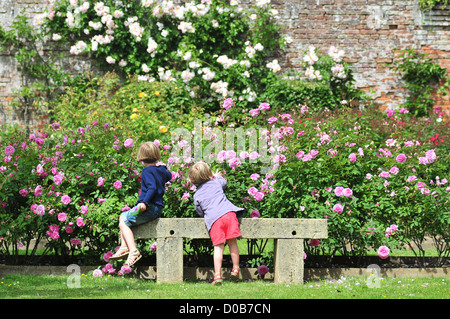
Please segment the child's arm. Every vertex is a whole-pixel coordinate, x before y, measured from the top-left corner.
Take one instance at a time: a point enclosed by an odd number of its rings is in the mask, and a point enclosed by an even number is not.
[[[216,175],[218,176],[215,176],[215,180],[216,180],[221,184],[222,188],[225,188],[227,185],[227,180],[220,175]]]
[[[145,211],[151,200],[156,192],[156,181],[153,175],[151,174],[142,174],[141,176],[143,184],[147,185],[147,190],[144,197],[140,203],[139,203],[141,207],[141,211]]]
[[[194,203],[196,211],[200,217],[203,217],[204,215],[204,213],[199,202],[198,201],[194,199]]]
[[[164,171],[166,182],[166,183],[170,181],[172,178],[172,173],[168,170],[167,169],[167,168],[164,164],[164,168],[167,170]]]

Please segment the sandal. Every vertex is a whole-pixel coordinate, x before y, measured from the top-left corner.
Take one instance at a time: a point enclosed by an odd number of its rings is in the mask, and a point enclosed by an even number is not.
[[[110,260],[116,260],[121,259],[125,257],[129,254],[129,251],[127,247],[120,247],[118,251],[115,254],[110,257]]]
[[[133,265],[140,259],[141,259],[142,256],[138,250],[133,250],[135,251],[130,252],[127,259],[126,263],[123,265],[126,266],[131,267]]]
[[[218,285],[218,286],[222,284],[222,276],[219,274],[214,277],[214,282],[213,280],[212,285]]]
[[[238,268],[233,268],[231,273],[231,277],[235,279],[235,280],[239,280],[240,274],[240,269]]]

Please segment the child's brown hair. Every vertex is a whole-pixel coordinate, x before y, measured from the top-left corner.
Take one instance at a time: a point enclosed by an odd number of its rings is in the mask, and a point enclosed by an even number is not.
[[[194,184],[198,185],[202,183],[212,179],[213,177],[213,173],[211,169],[207,163],[203,162],[198,162],[193,165],[189,170],[188,175],[189,180]]]
[[[151,164],[156,163],[161,157],[160,151],[157,145],[152,142],[146,142],[142,144],[141,145],[138,151],[137,157],[137,161],[146,163]]]

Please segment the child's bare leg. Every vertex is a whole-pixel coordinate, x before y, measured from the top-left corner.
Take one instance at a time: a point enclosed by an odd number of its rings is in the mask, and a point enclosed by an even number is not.
[[[220,275],[221,273],[222,264],[223,258],[224,244],[220,244],[215,246],[214,247],[214,256],[213,254],[214,265],[215,275]]]
[[[229,247],[231,257],[233,264],[233,269],[238,268],[239,268],[239,250],[236,237],[232,239],[228,239],[227,242],[227,243]]]
[[[122,218],[122,216],[120,216],[119,221],[119,226],[121,234],[121,240],[123,241],[122,245],[124,244],[128,247],[129,251],[133,251],[136,250],[136,245],[134,240],[134,236],[131,229],[125,223]]]

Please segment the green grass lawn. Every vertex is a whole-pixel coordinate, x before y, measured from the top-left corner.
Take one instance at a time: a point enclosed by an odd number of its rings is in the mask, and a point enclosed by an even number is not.
[[[302,285],[276,284],[270,281],[256,280],[252,281],[232,282],[225,281],[223,285],[218,287],[203,281],[188,281],[178,284],[159,284],[152,280],[146,280],[129,277],[116,276],[94,277],[90,274],[82,274],[78,282],[74,281],[67,275],[59,276],[37,275],[7,275],[0,278],[0,299],[223,299],[327,299],[450,299],[450,279],[446,278],[381,278],[378,287],[369,288],[366,277],[353,277],[306,282]]]

